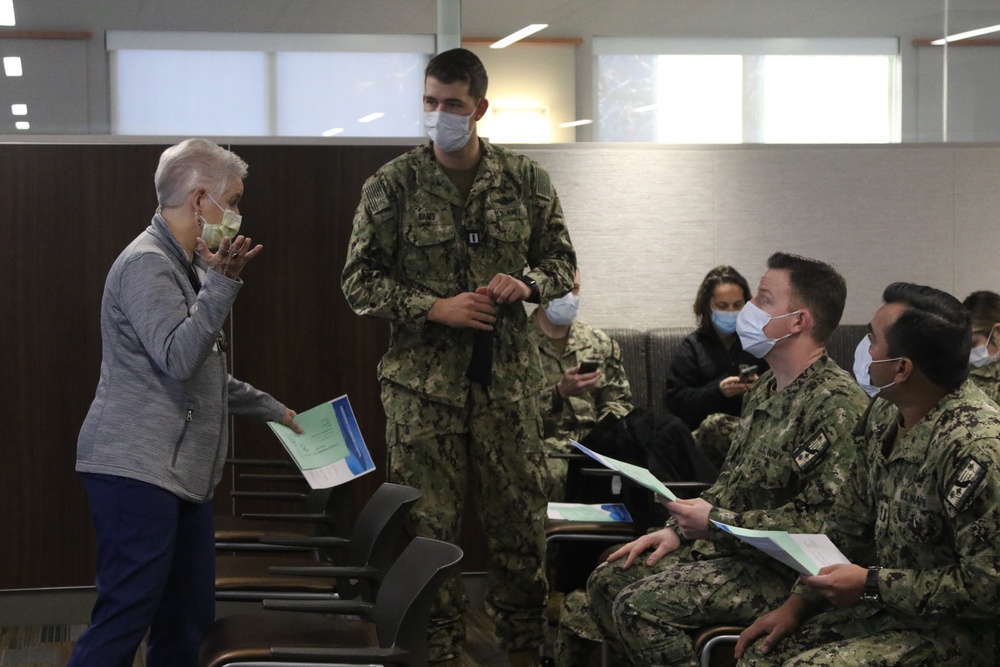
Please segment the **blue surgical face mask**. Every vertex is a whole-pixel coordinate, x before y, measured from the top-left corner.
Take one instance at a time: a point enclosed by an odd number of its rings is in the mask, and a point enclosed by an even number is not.
[[[895,384],[894,381],[882,386],[876,386],[871,384],[870,372],[870,365],[874,363],[880,363],[900,360],[902,357],[880,360],[873,360],[870,351],[871,342],[869,337],[865,336],[859,343],[855,352],[855,359],[853,368],[856,380],[860,386],[868,396],[873,397],[877,395],[883,390]]]
[[[435,145],[445,152],[455,152],[465,147],[471,136],[472,131],[470,123],[470,116],[464,116],[441,111],[424,112],[424,128]]]
[[[762,329],[773,319],[780,319],[797,314],[799,310],[783,315],[773,317],[755,305],[751,302],[747,302],[738,314],[736,325],[736,329],[740,339],[742,348],[749,353],[759,358],[766,356],[777,342],[792,335],[792,332],[776,339],[770,339]]]
[[[218,207],[223,211],[223,217],[220,224],[208,224],[202,217],[203,227],[200,235],[210,249],[215,250],[219,247],[223,238],[227,236],[233,239],[238,232],[241,226],[242,216],[228,209],[224,208],[210,195],[206,194],[209,199]]]
[[[571,292],[561,297],[551,300],[545,308],[545,315],[551,323],[560,326],[570,325],[576,319],[580,297]]]
[[[729,335],[735,332],[737,327],[737,319],[740,311],[724,311],[713,309],[711,316],[711,321],[715,328],[722,334]]]

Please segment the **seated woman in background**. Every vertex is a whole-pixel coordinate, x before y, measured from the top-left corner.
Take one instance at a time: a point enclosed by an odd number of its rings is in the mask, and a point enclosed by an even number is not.
[[[743,305],[753,298],[748,283],[740,273],[730,266],[718,266],[707,274],[698,291],[694,305],[698,328],[683,341],[667,373],[666,408],[681,419],[694,431],[709,414],[720,413],[738,417],[741,411],[743,395],[758,375],[769,369],[765,362],[743,351],[736,329],[736,318]],[[750,371],[741,378],[741,370]]]
[[[1000,356],[1000,295],[990,291],[975,291],[962,302],[971,315],[973,349],[970,355],[970,379],[996,402],[1000,402],[1000,364],[995,363]]]

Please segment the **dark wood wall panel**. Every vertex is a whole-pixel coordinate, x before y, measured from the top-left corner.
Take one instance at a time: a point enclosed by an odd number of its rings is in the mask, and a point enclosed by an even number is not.
[[[94,540],[85,496],[74,468],[76,437],[94,393],[100,365],[99,306],[106,272],[123,247],[146,226],[156,207],[152,178],[163,145],[81,145],[0,145],[0,270],[2,315],[0,353],[3,393],[0,403],[2,462],[0,466],[0,525],[7,540],[0,552],[0,589],[84,585],[94,581]],[[249,267],[230,322],[235,375],[264,389],[298,410],[345,393],[350,396],[378,470],[348,486],[344,510],[351,518],[384,478],[384,416],[379,398],[375,367],[387,344],[387,325],[353,315],[338,286],[362,181],[380,165],[405,150],[403,146],[344,147],[232,145],[251,166],[242,207],[244,230],[266,248]],[[284,458],[282,450],[267,428],[237,420],[234,429],[235,454],[242,457]],[[228,474],[216,495],[216,512],[233,512],[232,488],[247,488],[251,484]],[[275,510],[282,504],[236,501],[235,511]],[[481,560],[481,539],[474,536],[467,540],[471,567]]]

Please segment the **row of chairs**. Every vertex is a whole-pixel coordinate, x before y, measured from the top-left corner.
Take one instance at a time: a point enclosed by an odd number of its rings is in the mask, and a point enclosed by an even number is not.
[[[440,586],[458,567],[463,554],[460,547],[436,540],[415,537],[396,558],[402,523],[421,492],[405,486],[384,483],[362,509],[349,536],[317,535],[314,531],[291,531],[283,524],[286,517],[295,522],[310,514],[314,516],[308,521],[322,532],[332,528],[322,512],[306,512],[301,515],[257,515],[224,524],[217,533],[217,600],[261,601],[266,613],[231,615],[217,621],[203,641],[200,652],[200,667],[243,667],[363,664],[418,666],[427,664],[427,623],[430,607]],[[297,551],[296,564],[274,565],[275,559]]]
[[[421,618],[416,607],[409,609],[404,633],[378,629],[380,616],[386,629],[394,624],[385,618],[403,619],[404,609],[396,605],[390,609],[384,596],[381,614],[375,612],[384,586],[386,596],[397,602],[410,599],[409,595],[395,589],[389,572],[405,559],[395,560],[402,523],[421,494],[416,489],[384,483],[361,510],[349,537],[320,534],[335,530],[330,504],[339,503],[326,491],[309,492],[300,498],[308,512],[276,515],[247,515],[234,521],[218,522],[217,600],[262,601],[266,609],[298,611],[300,615],[235,616],[221,620],[205,642],[203,666],[264,664],[292,664],[290,648],[272,651],[281,643],[307,650],[298,653],[299,659],[324,660],[323,655],[349,665],[339,628],[346,627],[351,635],[364,638],[387,664],[419,664],[426,659],[426,613]],[[612,545],[634,538],[645,526],[634,524],[549,522],[547,537],[550,544],[562,542]],[[722,667],[733,663],[731,649],[739,629],[720,625],[692,636],[703,667]],[[364,621],[331,624],[328,618],[302,619],[301,612],[326,614],[363,613],[370,615],[366,626]],[[668,484],[682,497],[694,496],[707,485],[689,482]],[[612,474],[605,468],[587,469],[583,473],[600,477]],[[347,653],[371,658],[374,654],[352,647]],[[288,522],[310,525],[309,529],[289,530]],[[626,494],[642,492],[626,483]],[[411,630],[418,634],[416,644],[407,635]],[[427,584],[435,589],[441,583],[427,579]],[[275,659],[259,659],[262,651]],[[279,566],[274,564],[279,556],[285,558]],[[606,651],[601,663],[607,665]],[[286,552],[298,552],[290,558]]]

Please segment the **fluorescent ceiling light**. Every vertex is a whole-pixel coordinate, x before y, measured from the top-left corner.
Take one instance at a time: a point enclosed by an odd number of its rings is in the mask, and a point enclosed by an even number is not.
[[[15,20],[13,4],[13,0],[0,0],[0,25],[11,26],[15,26]]]
[[[4,57],[3,62],[5,73],[8,77],[22,76],[22,66],[20,57],[13,56],[15,57]]]
[[[952,42],[988,34],[1000,31],[1000,24],[968,31],[948,36],[944,38],[932,41],[931,44],[939,46]]]
[[[594,120],[590,119],[582,119],[574,121],[569,122],[561,123],[560,122],[559,127],[564,128],[568,128],[586,125],[592,124]]]
[[[548,24],[532,24],[513,33],[490,45],[490,48],[497,49],[503,48],[528,36],[548,27]]]
[[[25,130],[30,129],[30,123],[27,121],[17,121],[15,124],[16,129],[21,130]]]
[[[358,123],[367,123],[379,119],[385,115],[383,112],[375,112],[358,119]]]
[[[27,104],[11,104],[11,111],[12,115],[19,116],[27,115]]]
[[[637,113],[642,113],[654,110],[660,107],[658,103],[653,103],[655,104],[650,104],[634,108],[633,111]]]
[[[332,128],[322,132],[322,136],[326,137],[330,137],[342,133],[345,129],[337,127],[339,128]]]

